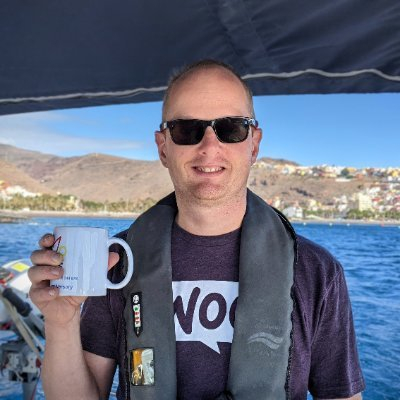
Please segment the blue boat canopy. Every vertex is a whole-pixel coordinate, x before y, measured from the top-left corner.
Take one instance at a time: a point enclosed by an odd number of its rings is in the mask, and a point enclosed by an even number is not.
[[[174,69],[203,58],[214,58],[230,64],[247,80],[255,95],[282,94],[400,92],[400,2],[396,0],[309,0],[303,1],[281,0],[145,0],[84,0],[55,0],[30,1],[2,0],[0,4],[0,114],[7,114],[63,108],[143,102],[161,100],[169,78]]]

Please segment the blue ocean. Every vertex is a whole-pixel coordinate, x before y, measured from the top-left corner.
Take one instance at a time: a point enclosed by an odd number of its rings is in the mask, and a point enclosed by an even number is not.
[[[352,302],[360,358],[367,387],[363,395],[365,400],[400,400],[400,226],[320,224],[295,224],[296,231],[324,246],[334,254],[343,265]],[[42,234],[52,231],[55,225],[81,225],[108,228],[110,236],[128,227],[132,221],[125,219],[71,218],[35,218],[16,224],[0,224],[0,266],[11,260],[29,257],[30,252],[37,247],[37,241]],[[20,385],[8,381],[5,376],[0,376],[0,400],[22,399],[22,391]],[[39,384],[36,399],[45,399],[41,385]],[[117,389],[115,383],[113,390]]]

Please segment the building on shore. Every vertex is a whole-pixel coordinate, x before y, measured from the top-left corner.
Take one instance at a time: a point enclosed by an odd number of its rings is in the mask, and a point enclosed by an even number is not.
[[[372,205],[372,200],[370,196],[366,194],[361,193],[357,193],[356,198],[356,203],[355,201],[356,208],[357,210],[362,211],[370,210],[373,208]]]

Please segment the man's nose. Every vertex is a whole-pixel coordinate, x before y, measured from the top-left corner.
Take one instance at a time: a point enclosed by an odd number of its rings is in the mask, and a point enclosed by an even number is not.
[[[200,147],[203,151],[209,148],[218,148],[221,146],[221,142],[218,139],[214,130],[211,126],[208,126],[205,131],[204,135],[200,143]]]

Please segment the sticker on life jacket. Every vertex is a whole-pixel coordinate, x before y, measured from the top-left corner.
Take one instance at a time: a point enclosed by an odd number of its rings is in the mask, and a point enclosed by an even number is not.
[[[131,300],[133,316],[133,324],[134,332],[138,338],[143,329],[143,320],[142,299],[142,294],[141,292],[138,292],[131,294]]]
[[[138,349],[134,349],[130,351],[131,356],[130,371],[130,377],[132,385],[137,386],[143,386],[154,385],[155,380],[154,371],[154,348],[140,348]]]

